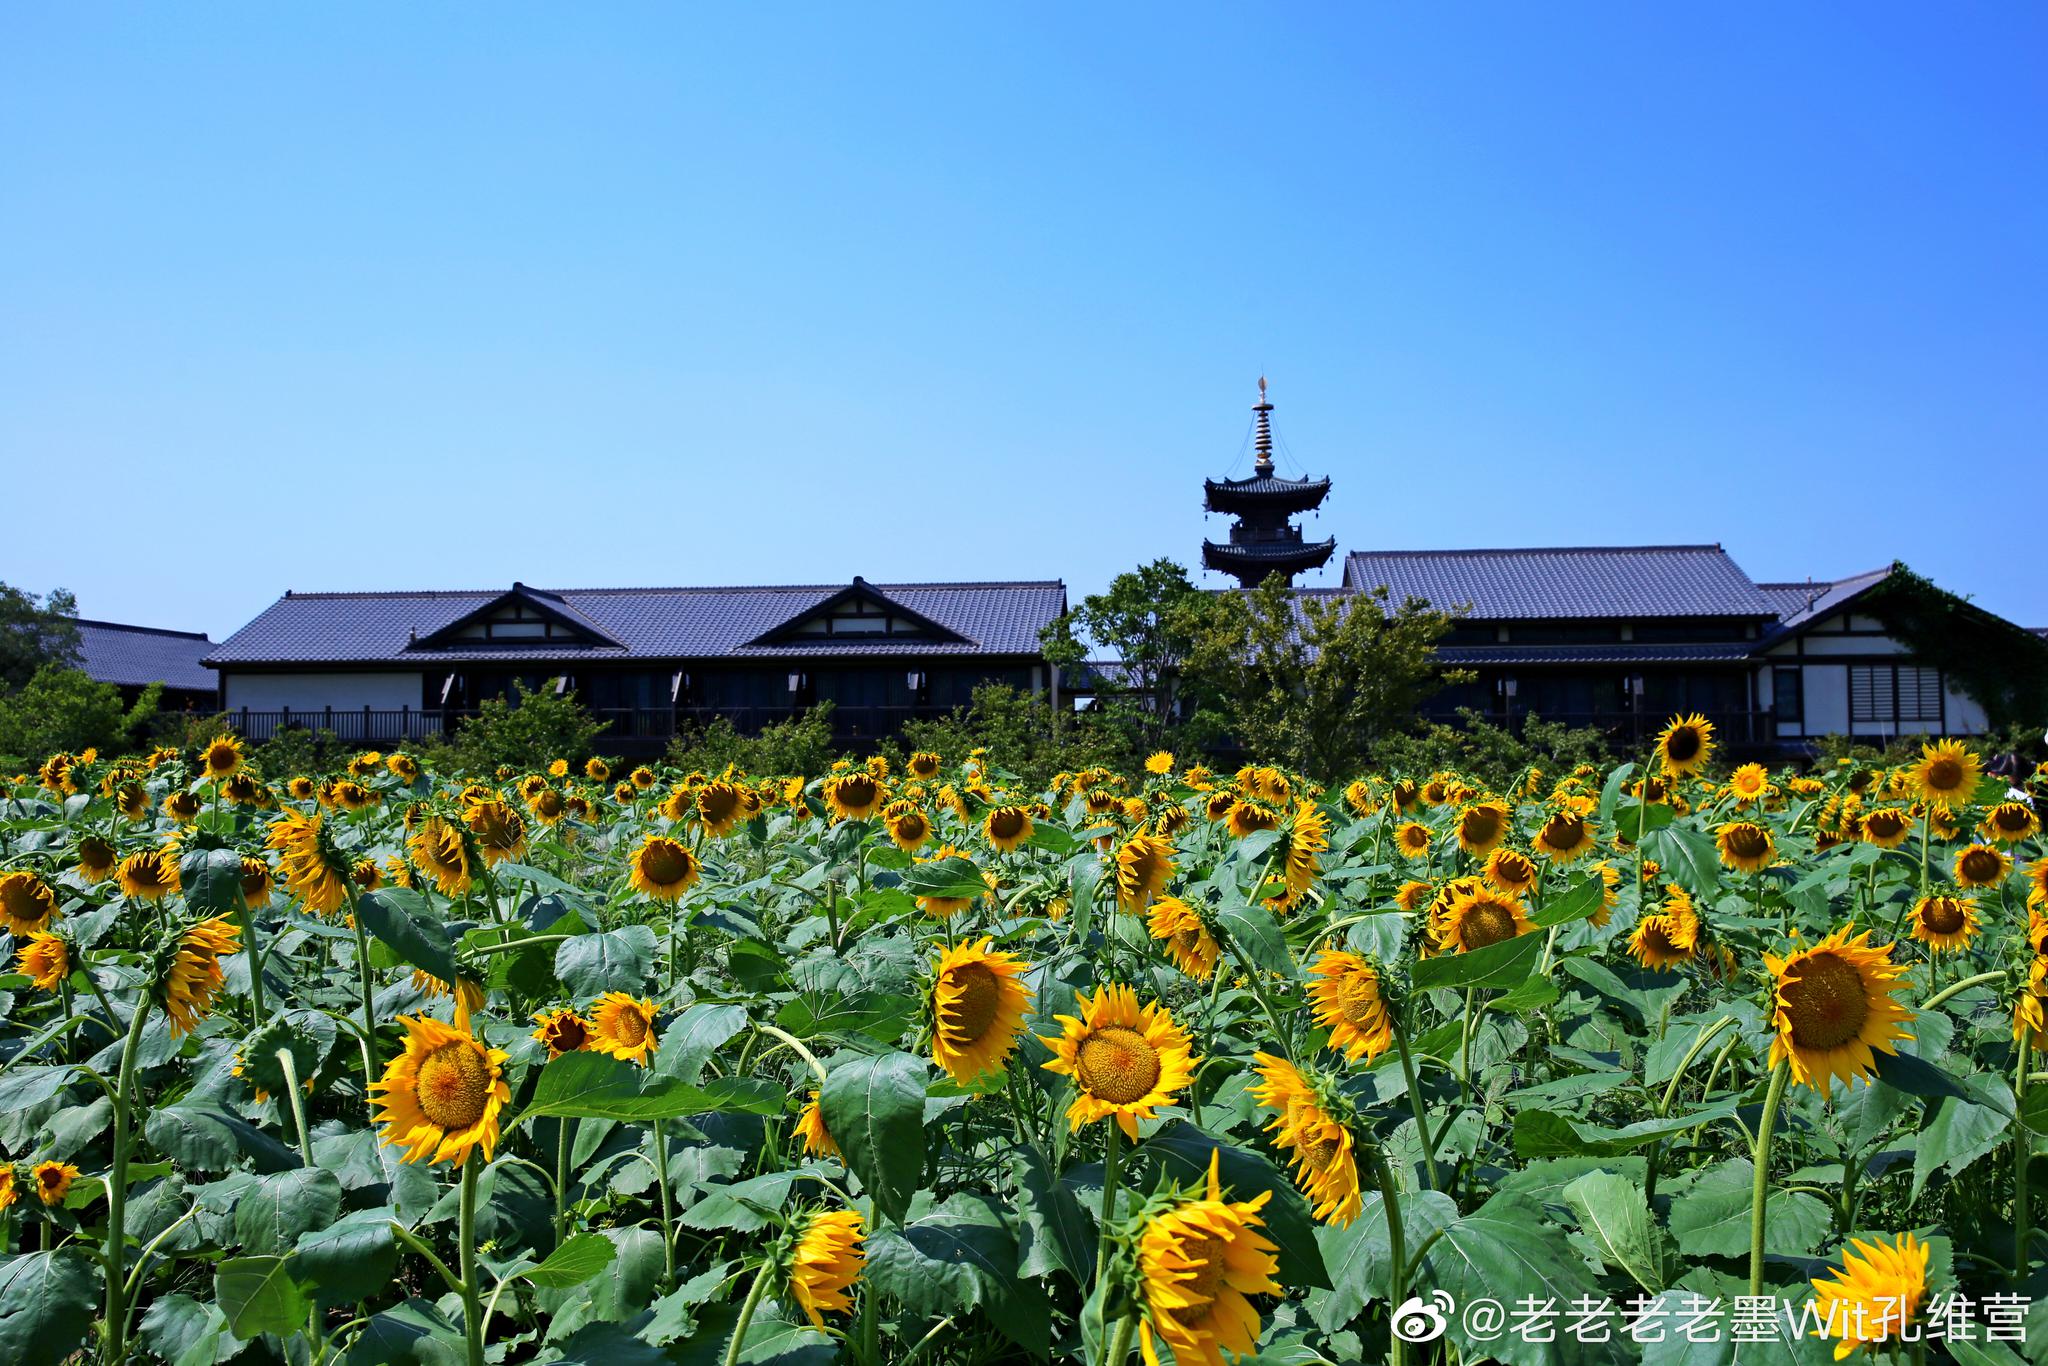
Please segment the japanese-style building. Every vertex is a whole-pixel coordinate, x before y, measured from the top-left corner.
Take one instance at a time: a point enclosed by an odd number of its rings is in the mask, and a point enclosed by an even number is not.
[[[212,651],[206,662],[219,674],[222,706],[239,732],[259,741],[288,726],[330,731],[344,740],[387,744],[449,732],[484,701],[545,688],[570,691],[607,727],[601,744],[622,754],[658,751],[677,730],[721,717],[748,732],[829,702],[836,741],[854,747],[891,734],[909,719],[941,715],[970,701],[974,687],[989,681],[1056,696],[1058,681],[1044,659],[1038,632],[1067,609],[1065,586],[1058,581],[878,585],[857,577],[846,585],[542,590],[517,582],[505,590],[287,594]]]
[[[1242,587],[1255,587],[1277,571],[1289,578],[1327,563],[1337,549],[1334,538],[1308,543],[1292,518],[1318,509],[1330,491],[1330,479],[1291,479],[1278,476],[1273,456],[1272,406],[1267,397],[1267,381],[1261,376],[1255,414],[1255,460],[1253,474],[1245,479],[1205,480],[1205,511],[1232,516],[1233,522],[1227,543],[1203,542],[1204,567],[1234,576]]]
[[[147,686],[161,684],[158,710],[208,713],[218,707],[218,678],[203,662],[216,646],[206,634],[78,618],[79,666],[93,680],[118,687],[125,702],[132,705]]]

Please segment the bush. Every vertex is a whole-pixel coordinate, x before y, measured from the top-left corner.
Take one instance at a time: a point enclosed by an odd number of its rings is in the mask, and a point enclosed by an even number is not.
[[[905,723],[896,746],[883,747],[895,759],[918,750],[934,751],[955,763],[977,748],[984,749],[990,766],[1019,775],[1029,786],[1044,787],[1054,773],[1100,765],[1124,769],[1132,766],[1134,752],[1121,727],[1086,712],[1057,716],[1046,697],[1000,684],[986,684],[973,690],[971,705],[954,709],[947,717]]]
[[[1373,748],[1373,763],[1386,772],[1417,776],[1451,768],[1477,776],[1503,792],[1508,791],[1532,766],[1555,778],[1583,763],[1605,766],[1612,758],[1603,732],[1595,728],[1572,728],[1531,715],[1525,717],[1519,735],[1486,719],[1482,713],[1461,707],[1457,726],[1433,722],[1417,732],[1387,736]]]
[[[707,725],[679,732],[671,741],[667,753],[668,761],[684,770],[718,774],[730,766],[753,775],[816,775],[828,769],[834,757],[830,702],[824,702],[795,717],[766,726],[755,736],[745,736],[725,717],[715,718]]]
[[[422,749],[431,764],[443,772],[488,773],[503,765],[531,771],[539,769],[558,758],[579,761],[592,753],[593,740],[609,724],[595,720],[580,704],[573,690],[558,695],[550,685],[533,692],[515,682],[515,695],[509,699],[489,699],[482,703],[477,715],[464,722],[451,739]]]
[[[37,670],[19,690],[0,696],[0,766],[15,768],[32,766],[50,753],[96,748],[111,755],[128,750],[154,717],[162,685],[150,684],[131,707],[124,703],[118,687],[95,681],[78,669],[48,663]]]

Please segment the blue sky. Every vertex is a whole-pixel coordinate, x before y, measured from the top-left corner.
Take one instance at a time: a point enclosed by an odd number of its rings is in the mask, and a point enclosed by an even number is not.
[[[1899,557],[2000,613],[2048,626],[2038,524],[2048,487],[2048,10],[2020,5],[1146,7],[17,5],[0,20],[0,484],[9,496],[0,578],[33,589],[70,586],[87,614],[226,634],[283,590],[1065,577],[1076,597],[1144,558],[1199,559],[1201,477],[1242,468],[1255,377],[1268,373],[1292,464],[1336,480],[1315,532],[1350,548],[1722,541],[1755,578],[1835,577]]]

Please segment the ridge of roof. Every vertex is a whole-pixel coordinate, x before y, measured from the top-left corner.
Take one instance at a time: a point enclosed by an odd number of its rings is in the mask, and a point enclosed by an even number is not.
[[[78,626],[206,641],[211,640],[207,633],[108,621],[99,619],[72,618],[73,623]]]
[[[1348,551],[1346,558],[1399,557],[1433,557],[1487,555],[1492,556],[1559,554],[1625,554],[1691,552],[1724,552],[1724,546],[1719,542],[1700,544],[1661,544],[1626,546],[1554,546],[1470,548],[1460,549],[1360,550]]]
[[[610,595],[680,593],[736,593],[837,591],[848,587],[846,582],[815,584],[706,585],[574,588],[542,588],[535,585],[524,585],[529,591],[549,595]],[[511,590],[501,587],[455,590],[375,590],[307,591],[286,590],[283,596],[293,601],[314,600],[422,599],[431,600],[500,596]],[[1064,579],[1007,581],[893,582],[867,581],[876,589],[929,589],[960,590],[1016,588],[1065,588]]]

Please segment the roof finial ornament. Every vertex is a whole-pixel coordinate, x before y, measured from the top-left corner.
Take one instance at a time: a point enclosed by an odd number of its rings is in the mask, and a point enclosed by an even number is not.
[[[1255,471],[1260,476],[1271,476],[1274,472],[1270,415],[1273,408],[1267,397],[1267,379],[1262,375],[1258,379],[1259,401],[1254,407],[1257,418]]]

